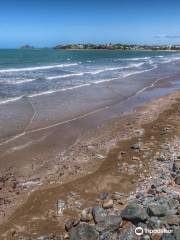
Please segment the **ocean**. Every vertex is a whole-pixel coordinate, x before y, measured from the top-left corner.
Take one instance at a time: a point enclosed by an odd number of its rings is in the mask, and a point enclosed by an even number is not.
[[[99,84],[103,82],[111,81],[120,79],[126,81],[126,77],[132,75],[152,70],[163,64],[176,61],[180,59],[180,52],[154,51],[119,51],[97,50],[64,50],[42,49],[0,49],[0,105],[9,101],[16,101],[24,96],[33,97],[38,95],[49,94],[59,91],[66,91],[70,89],[77,88],[94,84]]]

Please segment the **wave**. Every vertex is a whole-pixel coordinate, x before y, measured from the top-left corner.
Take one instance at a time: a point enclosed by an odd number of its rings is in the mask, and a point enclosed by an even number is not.
[[[3,100],[1,101],[0,99],[0,104],[5,104],[11,102],[17,101],[23,98],[24,96],[23,95],[18,97],[13,98],[9,98],[5,100]]]
[[[95,84],[99,84],[104,82],[108,82],[116,80],[118,80],[120,77],[121,76],[117,77],[116,77],[108,79],[104,79],[89,83],[82,84],[75,86],[70,87],[61,89],[50,90],[42,92],[32,94],[27,97],[29,97],[31,98],[43,95],[47,95],[58,92],[71,90],[83,87],[88,86]],[[121,77],[126,78],[127,77],[131,75],[139,74],[145,72],[150,71],[156,68],[157,66],[158,65],[154,65],[153,68],[144,70],[131,72],[132,73],[127,73],[122,76]],[[2,101],[0,101],[0,104],[4,104],[10,102],[16,101],[21,99],[25,95],[16,98],[13,98]]]
[[[143,60],[147,60],[151,58],[152,57],[138,57],[140,58],[135,57],[133,58],[119,58],[112,60],[115,61],[124,61],[122,60],[129,61],[134,61]]]
[[[83,73],[73,73],[71,74],[59,75],[45,78],[45,79],[50,80],[62,78],[65,78],[73,76],[81,76],[85,74]]]
[[[135,67],[139,67],[143,65],[145,63],[143,62],[139,63],[130,64],[126,66],[119,67],[105,68],[93,71],[87,72],[80,72],[61,75],[52,76],[48,77],[41,78],[37,78],[17,80],[12,80],[0,81],[0,84],[7,84],[11,85],[11,84],[15,85],[27,83],[40,80],[51,80],[65,78],[76,76],[82,76],[86,74],[95,75],[104,72],[108,71],[121,70]]]
[[[76,66],[79,64],[77,63],[72,63],[70,64],[64,64],[52,65],[42,66],[36,67],[22,68],[18,68],[2,69],[1,68],[0,73],[15,72],[29,71],[44,70],[48,69],[59,68],[72,66]]]

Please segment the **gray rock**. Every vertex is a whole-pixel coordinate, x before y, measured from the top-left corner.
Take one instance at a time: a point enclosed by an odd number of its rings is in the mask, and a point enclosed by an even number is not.
[[[56,236],[52,234],[53,235],[44,235],[37,238],[36,240],[63,240],[63,236],[62,235],[60,236]],[[24,237],[23,240],[25,240]]]
[[[122,210],[121,215],[123,219],[126,219],[136,223],[139,222],[144,222],[147,218],[148,217],[145,210],[141,205],[137,204],[130,204],[128,205],[127,205],[125,209]]]
[[[107,199],[109,194],[106,192],[102,192],[101,194],[100,192],[100,197],[98,197],[102,200],[103,200]]]
[[[98,232],[96,231],[94,226],[93,225],[89,225],[85,223],[82,223],[73,228],[69,231],[69,239],[72,240],[98,240],[99,238]]]
[[[63,200],[62,201],[61,199],[57,201],[57,211],[58,215],[63,215],[64,210],[68,207],[67,203]]]
[[[65,226],[65,230],[68,231],[72,228],[79,224],[80,222],[80,220],[78,219],[70,219],[66,221]]]
[[[154,216],[153,216],[149,219],[148,224],[148,228],[151,229],[157,229],[161,228],[164,224],[167,224],[167,219],[166,218],[162,218],[161,216],[161,218]]]
[[[164,233],[161,238],[161,240],[175,240],[175,238],[172,234],[166,233]]]
[[[136,228],[131,222],[127,222],[129,223],[125,224],[122,229],[121,228],[119,232],[119,236],[118,240],[138,240],[141,238],[139,237],[135,234],[135,228]]]
[[[35,240],[30,237],[22,236],[18,236],[18,240]],[[38,239],[39,238],[35,239],[38,240]]]
[[[180,174],[178,174],[175,179],[175,183],[178,185],[180,185]]]
[[[147,211],[150,216],[154,216],[161,217],[168,215],[169,211],[169,207],[165,204],[164,205],[162,204],[155,203],[150,205],[149,204]]]
[[[113,232],[119,229],[120,225],[122,221],[122,218],[119,216],[113,215],[109,215],[105,217],[104,218],[104,219],[96,224],[96,229],[101,235],[105,235]]]
[[[176,240],[179,240],[180,238],[180,227],[179,227],[175,229],[174,228],[173,234]]]
[[[136,150],[140,150],[140,146],[141,147],[139,143],[136,143],[132,145],[131,148],[131,149]]]
[[[136,194],[136,198],[141,199],[145,198],[144,197],[144,192],[139,192]]]
[[[151,239],[149,235],[145,235],[143,234],[140,239],[141,240],[150,240]]]
[[[171,216],[167,216],[167,223],[170,225],[174,225],[179,226],[180,224],[180,216],[178,215],[169,215]]]
[[[112,232],[114,233],[109,233],[101,235],[99,239],[102,240],[115,240],[120,239],[118,237],[118,233],[116,232]]]
[[[177,171],[180,170],[180,160],[175,160],[173,166],[173,171]]]
[[[167,160],[165,156],[161,154],[158,158],[157,156],[157,160],[163,162]]]
[[[95,223],[99,223],[99,222],[103,221],[103,220],[107,215],[107,211],[103,208],[100,206],[96,206],[92,209],[92,213],[93,217]]]
[[[167,203],[170,209],[177,208],[179,205],[179,201],[175,199],[171,198],[170,197],[167,201]]]

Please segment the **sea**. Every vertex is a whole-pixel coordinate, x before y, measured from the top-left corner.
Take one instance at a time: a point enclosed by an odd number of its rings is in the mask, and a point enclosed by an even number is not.
[[[156,51],[126,51],[94,50],[65,50],[43,49],[0,49],[0,105],[12,101],[16,101],[24,96],[33,97],[38,95],[51,94],[58,91],[67,91],[71,89],[79,88],[85,86],[89,86],[93,84],[100,84],[104,82],[112,81],[120,79],[126,81],[126,77],[132,75],[149,71],[151,71],[161,65],[180,60],[180,52]]]

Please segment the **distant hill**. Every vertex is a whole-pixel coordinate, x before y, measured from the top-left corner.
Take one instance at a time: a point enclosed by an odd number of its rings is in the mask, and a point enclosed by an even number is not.
[[[87,50],[88,49],[92,49],[113,50],[158,50],[180,50],[180,45],[133,45],[117,43],[118,44],[114,44],[108,43],[110,44],[77,44],[59,45],[58,45],[52,48],[54,49],[66,50],[74,50],[79,49],[77,50],[83,49]]]

